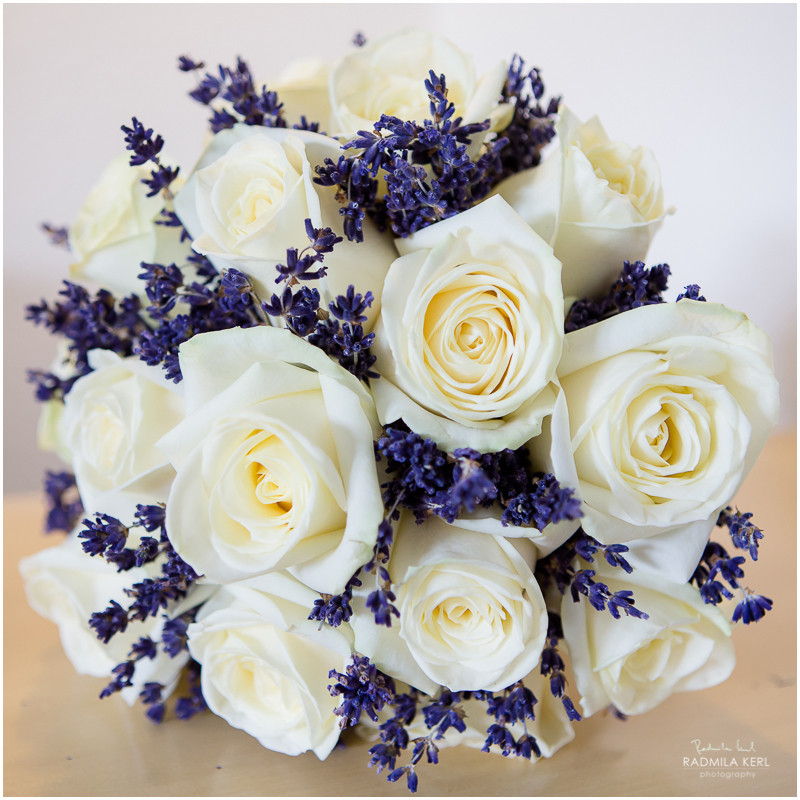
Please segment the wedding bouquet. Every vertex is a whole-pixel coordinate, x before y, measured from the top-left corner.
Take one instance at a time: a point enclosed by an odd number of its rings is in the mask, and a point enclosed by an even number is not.
[[[668,265],[644,266],[649,243],[667,215],[657,163],[650,151],[610,139],[596,117],[583,123],[557,98],[546,100],[541,74],[517,56],[478,77],[468,56],[441,36],[412,29],[357,46],[334,64],[305,62],[264,86],[243,60],[211,71],[184,55],[178,65],[198,82],[189,95],[209,108],[211,136],[186,179],[156,134],[137,119],[122,128],[127,151],[106,168],[70,229],[44,227],[71,251],[71,275],[56,301],[28,306],[28,317],[61,338],[50,369],[30,372],[43,407],[39,444],[61,455],[70,470],[47,473],[48,530],[67,532],[61,543],[22,562],[30,605],[59,625],[64,649],[78,671],[110,679],[101,694],[141,701],[153,722],[210,710],[274,751],[326,757],[351,725],[369,739],[370,764],[415,792],[419,762],[437,763],[441,746],[461,743],[528,759],[551,756],[574,737],[573,723],[608,708],[619,718],[648,711],[677,691],[704,689],[726,679],[734,667],[731,629],[761,619],[773,603],[743,585],[743,563],[757,559],[762,533],[747,514],[728,506],[776,423],[778,394],[768,338],[743,315],[703,297],[695,284],[667,298]]]

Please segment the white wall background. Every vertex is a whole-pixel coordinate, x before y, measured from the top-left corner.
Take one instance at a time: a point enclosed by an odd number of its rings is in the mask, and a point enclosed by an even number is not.
[[[673,272],[670,296],[689,282],[699,283],[707,297],[745,311],[772,336],[782,395],[782,427],[796,424],[796,6],[759,5],[307,4],[123,4],[21,4],[4,6],[4,355],[5,491],[37,489],[45,465],[56,466],[56,459],[35,452],[37,408],[24,378],[26,367],[46,368],[53,356],[53,339],[22,320],[24,303],[54,298],[67,271],[68,254],[49,245],[37,229],[41,221],[69,224],[106,162],[125,149],[119,129],[133,114],[165,137],[167,148],[188,172],[201,149],[207,111],[186,96],[193,78],[176,71],[176,56],[186,53],[209,64],[232,64],[237,53],[248,59],[255,74],[268,82],[289,60],[314,54],[332,59],[348,49],[356,29],[371,38],[412,22],[443,32],[474,57],[480,69],[517,52],[542,70],[548,93],[561,95],[579,117],[600,116],[611,137],[653,148],[662,167],[666,202],[678,208],[655,239],[647,264],[669,262]]]

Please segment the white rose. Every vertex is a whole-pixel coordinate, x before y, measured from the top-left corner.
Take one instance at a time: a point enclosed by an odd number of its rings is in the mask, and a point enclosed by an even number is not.
[[[412,430],[434,439],[445,450],[468,446],[483,452],[518,447],[540,431],[542,418],[551,411],[554,394],[552,385],[562,348],[564,316],[559,264],[548,245],[526,225],[501,198],[493,198],[475,208],[431,226],[396,244],[402,255],[391,266],[382,292],[382,309],[373,350],[378,357],[376,369],[383,377],[372,388],[382,423],[404,419]]]
[[[666,213],[664,209],[659,167],[651,151],[610,140],[596,117],[583,124],[563,105],[556,128],[560,148],[536,167],[519,173],[500,183],[496,189],[535,231],[552,244],[556,257],[562,262],[564,294],[568,297],[595,297],[604,293],[619,274],[625,261],[643,260],[653,237]]]
[[[526,540],[512,540],[472,532],[431,517],[418,527],[410,514],[405,514],[398,525],[389,566],[401,619],[390,627],[376,625],[371,614],[363,605],[370,588],[366,583],[354,598],[352,624],[356,650],[368,656],[382,671],[431,695],[442,685],[454,690],[501,690],[526,676],[539,661],[546,635],[547,615],[541,591],[532,573],[535,547]]]
[[[201,334],[182,344],[179,353],[187,404],[187,418],[159,444],[178,470],[167,503],[167,525],[172,543],[187,562],[213,582],[223,583],[285,568],[317,591],[335,594],[371,555],[383,513],[372,440],[379,427],[371,399],[358,380],[318,349],[286,331],[262,326]]]
[[[188,627],[188,642],[191,655],[202,664],[201,681],[203,695],[210,709],[229,723],[253,736],[266,748],[293,756],[311,750],[323,761],[339,739],[339,718],[333,714],[339,702],[328,691],[330,669],[344,673],[350,660],[351,650],[347,625],[320,628],[306,618],[316,596],[314,592],[283,573],[272,573],[248,581],[227,585],[201,609],[197,621]]]
[[[633,547],[631,564],[662,572],[667,568],[673,580],[687,580],[695,568],[721,508],[730,501],[759,454],[777,419],[778,386],[772,370],[771,347],[767,336],[742,314],[716,304],[684,300],[674,303],[643,306],[567,335],[559,375],[565,402],[557,402],[548,435],[556,474],[583,499],[583,530],[605,544],[647,539]]]
[[[62,399],[52,399],[40,403],[40,414],[37,429],[37,444],[40,450],[56,453],[65,463],[71,463],[71,453],[63,438],[63,429],[61,424],[64,408],[64,403]],[[69,350],[69,341],[60,337],[57,341],[57,354],[49,368],[49,372],[62,380],[70,378],[76,373],[75,364],[75,354]]]
[[[332,68],[331,62],[316,58],[307,58],[289,64],[276,80],[267,84],[268,88],[277,92],[279,101],[283,106],[283,116],[290,125],[299,123],[302,115],[309,122],[319,122],[320,132],[331,132],[331,108],[329,92],[329,79]]]
[[[69,231],[70,249],[76,261],[70,267],[73,278],[89,280],[121,296],[131,294],[144,296],[145,284],[139,278],[141,262],[170,264],[174,262],[181,264],[189,253],[188,246],[180,241],[181,231],[177,228],[156,224],[156,220],[163,220],[164,198],[159,195],[147,198],[148,188],[140,181],[150,177],[150,168],[146,165],[131,167],[128,153],[113,159],[92,189]]]
[[[81,528],[77,528],[58,545],[43,550],[22,560],[20,566],[29,605],[40,615],[58,625],[63,649],[77,673],[112,679],[112,669],[118,664],[128,660],[132,645],[145,635],[158,642],[164,621],[161,615],[130,623],[126,630],[113,635],[105,645],[89,625],[91,614],[104,611],[114,600],[126,609],[132,600],[123,591],[148,577],[154,577],[160,570],[156,563],[122,572],[100,556],[89,556],[82,549],[82,540],[76,536]],[[131,687],[120,692],[129,705],[133,704],[145,683],[150,681],[162,683],[171,692],[188,657],[185,651],[172,658],[159,647],[155,659],[144,658],[137,662]],[[205,593],[199,597],[191,598],[167,612],[173,618],[207,597]]]
[[[352,138],[359,130],[370,130],[383,113],[419,123],[431,118],[429,97],[423,84],[432,69],[437,76],[445,74],[449,100],[455,104],[455,117],[462,117],[465,123],[480,122],[492,118],[494,130],[505,125],[514,109],[509,106],[499,106],[498,101],[506,76],[506,65],[500,62],[481,78],[477,79],[471,58],[444,37],[420,29],[408,29],[371,41],[342,58],[331,74],[330,89],[334,134],[346,139]]]
[[[658,575],[635,572],[628,576],[596,559],[597,579],[607,584],[611,591],[632,590],[637,608],[649,615],[647,620],[624,615],[615,620],[608,612],[598,612],[583,598],[576,604],[568,593],[562,601],[562,623],[584,715],[589,716],[611,705],[626,714],[638,714],[651,710],[674,692],[704,689],[724,681],[733,671],[735,658],[728,622],[718,609],[705,603],[696,589],[689,584],[671,582]]]
[[[99,511],[121,518],[132,515],[137,503],[164,502],[174,473],[163,454],[155,446],[157,441],[183,418],[184,404],[179,388],[165,379],[160,368],[147,365],[137,357],[122,358],[111,351],[93,349],[88,356],[94,371],[80,378],[66,397],[59,424],[60,437],[71,454],[71,463],[84,507],[89,514]]]
[[[211,259],[220,269],[229,266],[243,271],[251,277],[262,300],[267,300],[277,290],[275,265],[286,262],[286,250],[293,247],[301,251],[309,244],[304,221],[310,218],[315,228],[328,227],[342,236],[342,219],[333,189],[314,184],[314,166],[322,164],[326,157],[336,162],[342,153],[338,142],[328,137],[305,131],[237,125],[216,135],[198,162],[184,187],[176,196],[175,205],[179,217],[194,239],[193,248]],[[394,253],[390,238],[381,235],[369,221],[364,220],[364,243],[351,242],[345,239],[323,258],[328,270],[327,277],[307,284],[319,289],[326,301],[344,293],[351,282],[361,294],[371,290],[376,297]],[[370,320],[377,312],[377,304],[372,305]]]
[[[40,409],[40,414],[37,427],[37,444],[40,450],[55,453],[63,462],[70,463],[71,455],[61,438],[61,420],[65,404],[60,400],[52,399],[42,402]]]

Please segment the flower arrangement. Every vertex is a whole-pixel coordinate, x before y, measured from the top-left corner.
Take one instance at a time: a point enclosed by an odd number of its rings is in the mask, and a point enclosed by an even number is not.
[[[518,57],[477,77],[468,56],[440,36],[412,29],[357,47],[334,64],[304,63],[268,87],[255,79],[244,61],[212,70],[184,55],[178,66],[197,80],[190,97],[208,107],[211,137],[187,179],[165,152],[162,138],[136,118],[122,128],[128,152],[107,167],[69,230],[45,225],[55,244],[69,244],[72,273],[57,301],[28,306],[28,317],[60,338],[51,368],[30,372],[43,408],[39,444],[61,455],[70,471],[46,474],[47,530],[67,533],[62,542],[21,563],[31,606],[59,625],[64,649],[79,672],[110,679],[100,695],[141,702],[154,723],[210,710],[276,752],[328,756],[349,727],[369,739],[369,765],[416,792],[420,763],[437,764],[441,747],[460,743],[528,760],[551,756],[574,738],[574,722],[608,708],[618,717],[647,712],[675,692],[706,688],[725,680],[734,668],[731,627],[760,620],[773,603],[745,586],[743,564],[757,559],[762,530],[729,504],[776,423],[778,395],[768,338],[742,314],[705,299],[695,284],[667,300],[668,265],[644,266],[650,241],[667,216],[657,162],[649,151],[610,139],[596,118],[583,124],[557,97],[546,101],[541,74]]]

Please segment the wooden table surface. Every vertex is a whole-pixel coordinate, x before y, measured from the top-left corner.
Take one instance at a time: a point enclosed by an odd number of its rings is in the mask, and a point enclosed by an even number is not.
[[[773,437],[735,501],[741,510],[750,510],[766,534],[758,563],[747,567],[747,585],[773,598],[776,608],[759,624],[733,632],[739,662],[733,676],[722,685],[700,692],[674,695],[654,711],[622,722],[602,714],[576,724],[576,739],[550,759],[532,765],[462,747],[443,750],[439,766],[420,766],[420,796],[616,796],[659,795],[796,796],[796,436]],[[367,745],[357,741],[320,762],[311,754],[293,758],[264,750],[255,740],[208,713],[185,723],[174,718],[157,727],[146,719],[140,707],[129,708],[120,698],[96,699],[105,681],[75,674],[61,648],[56,627],[28,608],[17,568],[18,559],[49,544],[40,533],[43,508],[38,497],[6,497],[4,517],[4,795],[9,796],[408,796],[403,782],[390,784],[367,767]],[[752,743],[764,766],[755,769],[703,770],[684,766],[683,757],[697,756],[693,739],[713,746]]]

